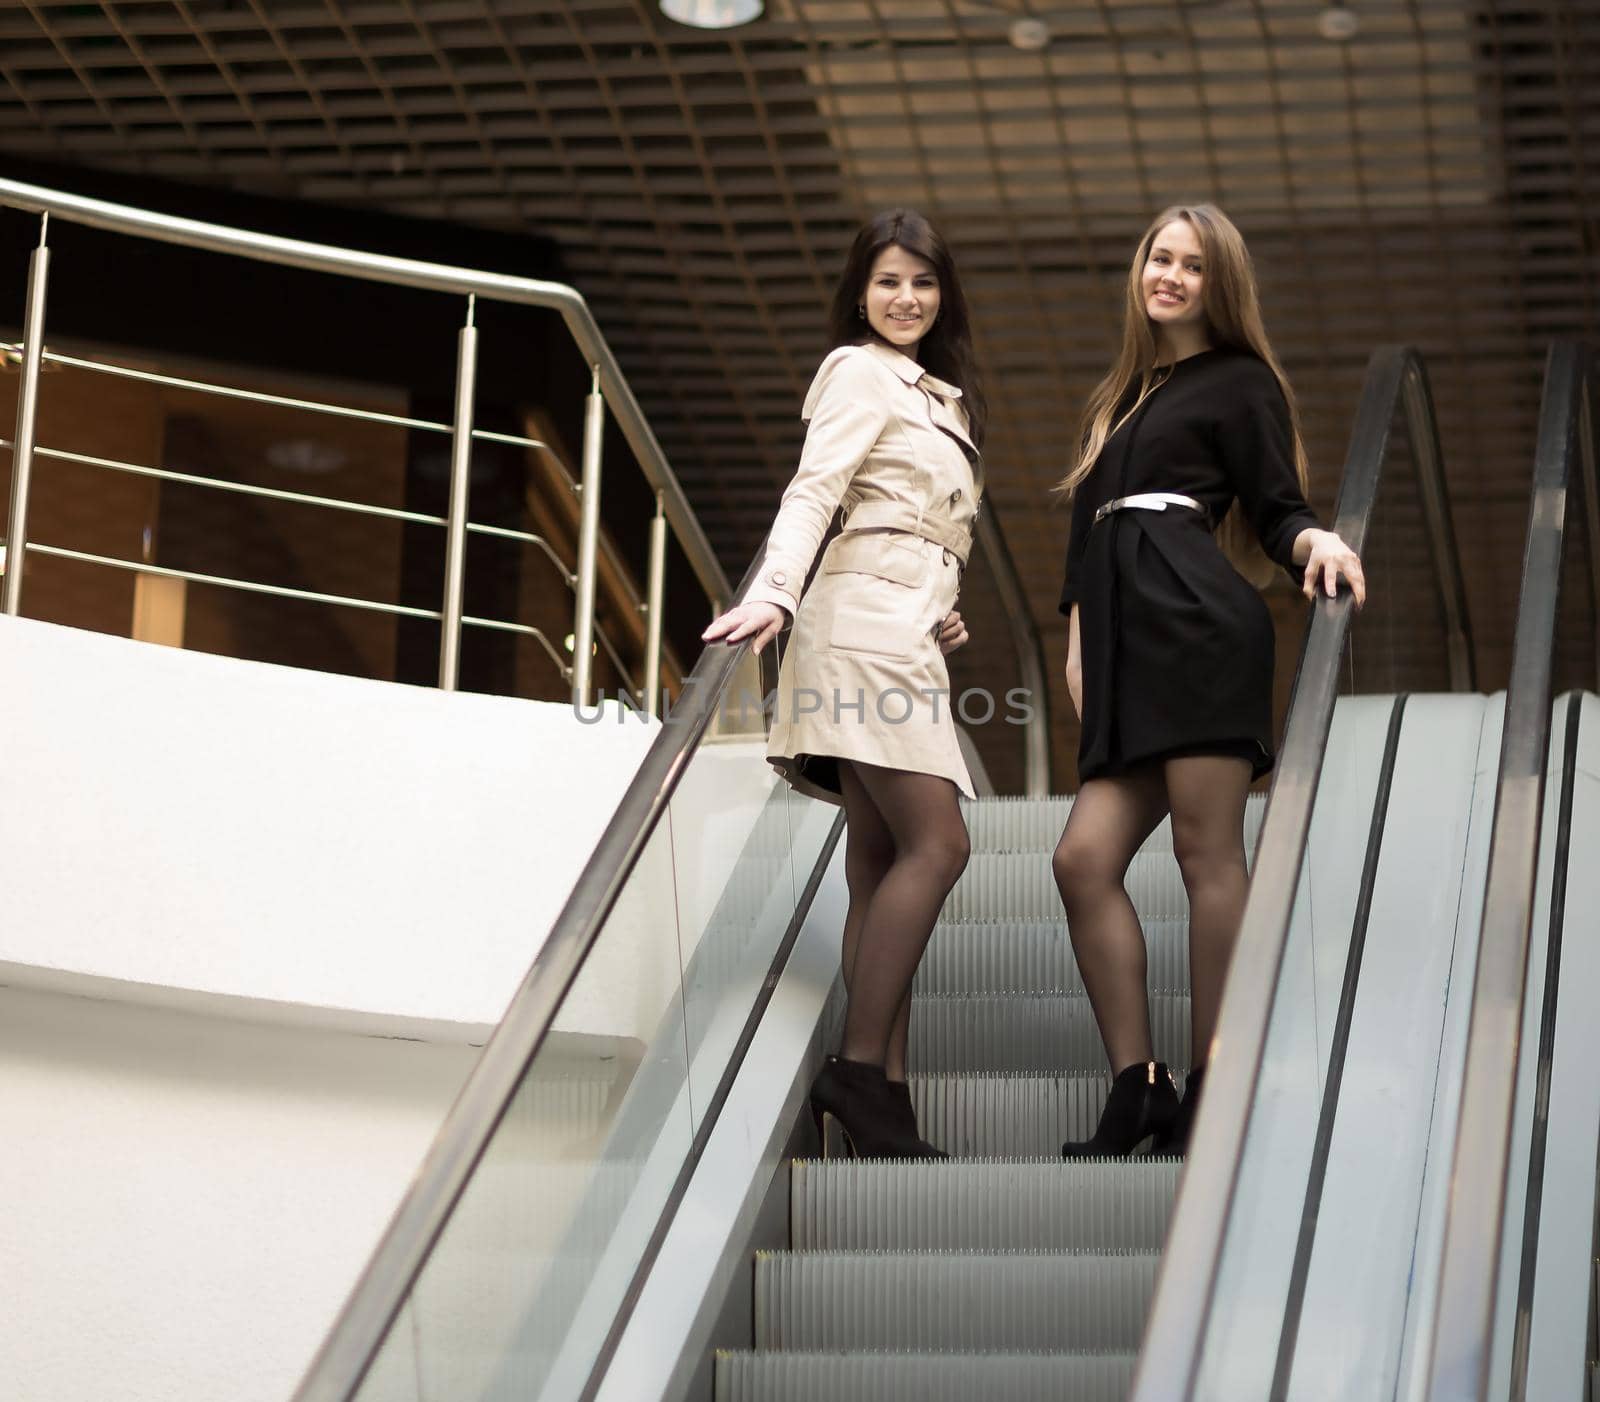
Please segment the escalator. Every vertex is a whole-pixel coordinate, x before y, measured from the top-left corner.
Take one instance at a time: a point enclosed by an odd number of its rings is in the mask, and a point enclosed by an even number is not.
[[[1354,428],[1334,527],[1360,551],[1372,518],[1397,407],[1416,463],[1457,694],[1338,697],[1351,602],[1316,602],[1270,804],[1251,802],[1252,890],[1211,1056],[1206,1105],[1187,1160],[1063,1164],[1058,1145],[1091,1132],[1107,1087],[1099,1040],[1062,931],[1048,859],[1070,799],[984,799],[966,807],[974,857],[946,907],[913,991],[911,1083],[924,1133],[956,1156],[948,1164],[820,1161],[802,1098],[839,1013],[833,978],[843,888],[839,814],[771,782],[760,733],[728,721],[726,697],[761,684],[747,653],[706,654],[306,1380],[297,1402],[432,1402],[436,1399],[919,1398],[1115,1399],[1418,1396],[1439,1301],[1427,1268],[1447,1236],[1448,1157],[1464,1060],[1491,831],[1498,823],[1503,699],[1471,692],[1471,651],[1424,374],[1413,353],[1375,354]],[[1137,857],[1128,882],[1150,946],[1156,1052],[1182,1079],[1188,1040],[1185,903],[1165,826]]]
[[[966,805],[973,854],[933,936],[914,990],[908,1070],[923,1132],[955,1157],[951,1163],[797,1159],[790,1167],[791,1247],[759,1254],[754,1263],[754,1349],[719,1356],[715,1392],[718,1402],[792,1402],[819,1397],[929,1398],[994,1392],[1015,1399],[1112,1398],[1126,1396],[1181,1166],[1176,1158],[1067,1164],[1058,1157],[1062,1140],[1090,1137],[1105,1095],[1104,1054],[1086,995],[1051,906],[1060,906],[1049,863],[1071,801],[990,799]],[[1183,1080],[1189,1047],[1186,900],[1165,822],[1132,863],[1127,882],[1149,945],[1155,1052]],[[1265,804],[1251,799],[1247,837],[1254,840]]]

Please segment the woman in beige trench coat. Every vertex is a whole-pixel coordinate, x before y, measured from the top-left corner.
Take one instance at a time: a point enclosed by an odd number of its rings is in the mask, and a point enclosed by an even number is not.
[[[970,846],[957,797],[974,793],[957,741],[944,656],[967,639],[955,605],[978,507],[984,402],[975,371],[967,309],[949,252],[931,224],[913,212],[901,209],[874,218],[858,233],[835,294],[831,322],[833,349],[819,369],[801,412],[809,427],[799,467],[784,496],[755,581],[739,605],[714,621],[703,637],[762,648],[792,619],[792,638],[782,661],[768,756],[795,788],[845,805],[847,824],[846,868],[850,897],[841,962],[849,998],[840,1053],[827,1059],[810,1095],[826,1152],[828,1118],[841,1122],[848,1151],[864,1156],[941,1157],[918,1136],[905,1076],[912,979],[945,898],[966,865]],[[836,509],[843,523],[807,590],[805,580]]]

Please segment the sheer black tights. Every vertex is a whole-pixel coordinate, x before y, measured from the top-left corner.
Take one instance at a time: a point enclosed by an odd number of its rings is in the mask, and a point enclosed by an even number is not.
[[[842,968],[849,997],[840,1056],[883,1066],[891,1080],[905,1079],[912,980],[945,899],[966,865],[970,846],[955,787],[948,779],[841,760],[840,773],[847,821],[846,872],[850,898],[842,945]]]
[[[1070,937],[1113,1073],[1153,1058],[1147,987],[1147,953],[1141,926],[1123,883],[1133,855],[1166,814],[1171,812],[1174,848],[1190,905],[1189,936],[1191,975],[1191,1066],[1205,1063],[1248,886],[1241,824],[1250,781],[1250,765],[1232,757],[1197,755],[1152,764],[1123,776],[1091,780],[1082,785],[1053,858],[1053,870],[1067,916]]]

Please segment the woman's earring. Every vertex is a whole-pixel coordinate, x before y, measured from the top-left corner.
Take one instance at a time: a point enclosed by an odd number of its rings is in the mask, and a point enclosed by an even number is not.
[[[857,309],[857,313],[858,319],[866,320],[866,312],[864,304],[858,304]]]

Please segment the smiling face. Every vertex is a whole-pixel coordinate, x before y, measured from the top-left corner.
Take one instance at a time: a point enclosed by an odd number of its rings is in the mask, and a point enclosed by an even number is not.
[[[1158,231],[1153,241],[1141,275],[1141,288],[1145,309],[1158,340],[1162,340],[1164,331],[1192,335],[1204,329],[1203,291],[1204,269],[1201,243],[1196,230],[1187,220],[1179,219],[1171,222]]]
[[[941,292],[938,278],[932,263],[896,245],[890,245],[881,252],[874,261],[862,299],[868,325],[877,336],[892,347],[914,357],[917,345],[932,328],[940,308]]]

